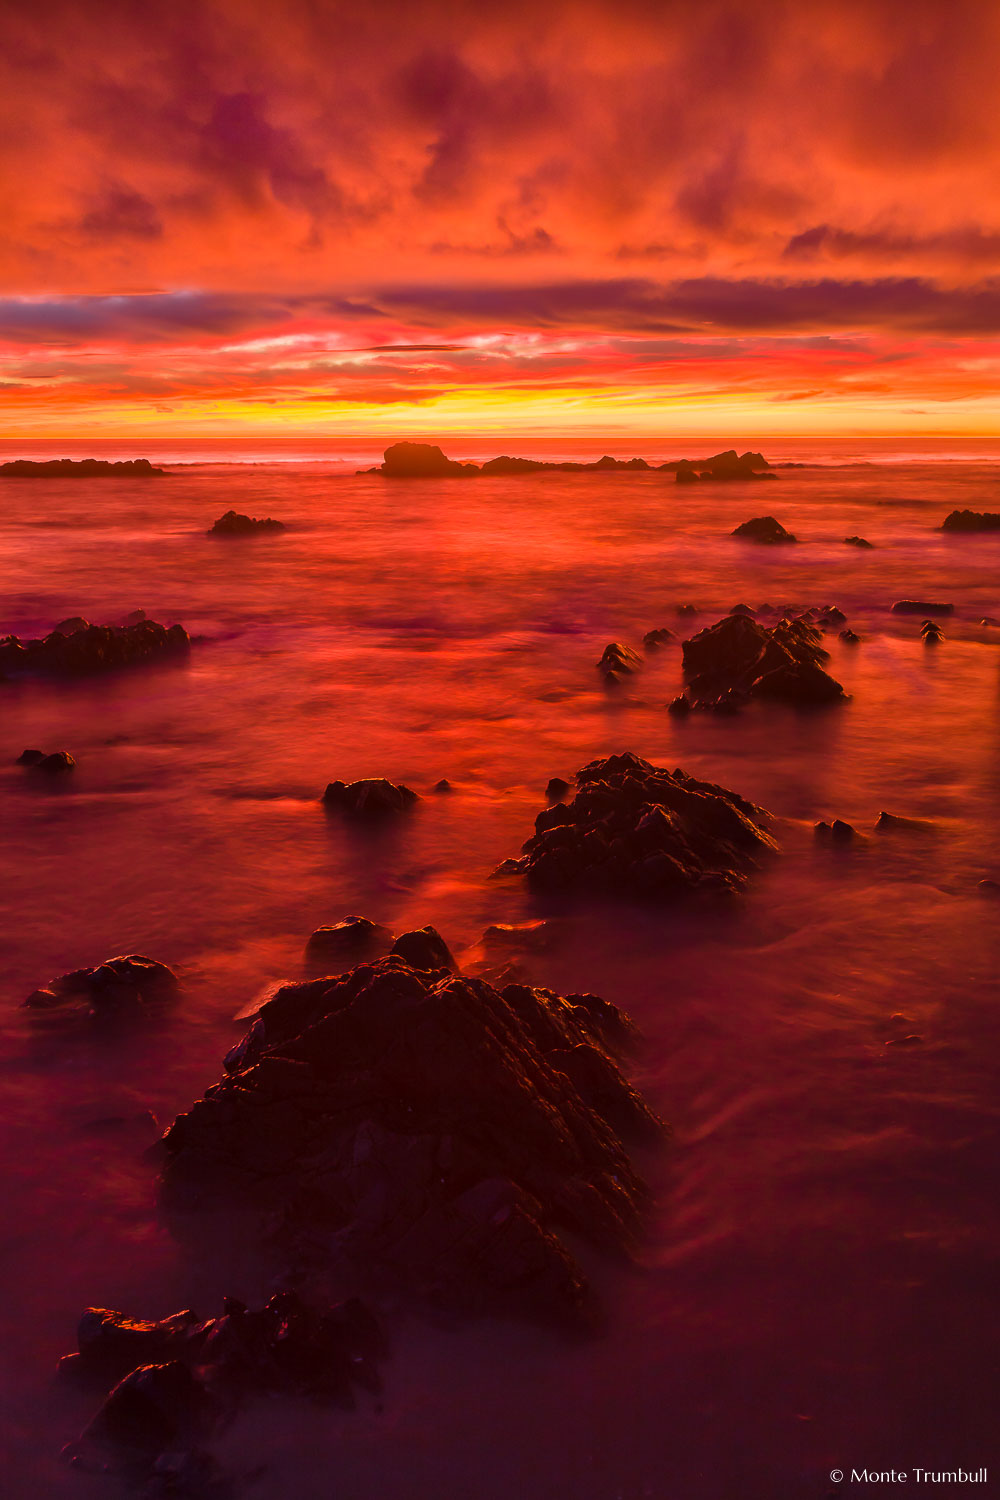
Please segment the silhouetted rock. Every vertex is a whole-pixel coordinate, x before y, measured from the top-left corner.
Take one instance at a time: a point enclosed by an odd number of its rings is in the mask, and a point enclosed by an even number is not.
[[[439,446],[423,443],[405,441],[390,446],[385,451],[381,473],[390,478],[424,478],[466,476],[479,473],[478,465],[449,460]]]
[[[830,823],[822,821],[815,825],[815,832],[817,837],[841,843],[851,842],[860,837],[852,825],[839,818]]]
[[[185,654],[190,649],[190,641],[186,631],[179,624],[168,627],[151,620],[144,620],[129,626],[89,625],[68,635],[57,629],[43,639],[22,641],[16,636],[0,637],[0,675],[20,673],[72,676],[125,667]]]
[[[352,816],[370,820],[407,811],[419,798],[417,793],[402,785],[397,786],[383,778],[368,778],[349,783],[335,781],[328,784],[322,799],[325,805]]]
[[[285,523],[272,518],[258,519],[230,510],[214,522],[207,535],[228,536],[246,536],[286,531]]]
[[[72,1007],[98,1021],[125,1019],[155,1010],[176,997],[179,987],[175,974],[165,965],[142,955],[128,955],[113,958],[96,967],[77,970],[54,979],[44,988],[35,991],[23,1002],[28,1008],[47,1011],[63,1007]]]
[[[649,630],[643,637],[643,645],[646,651],[656,650],[676,639],[675,633],[666,627]]]
[[[693,706],[684,692],[674,697],[668,705],[668,712],[677,717],[685,717],[691,713]]]
[[[317,928],[309,938],[305,954],[313,967],[325,966],[324,973],[338,973],[355,965],[360,959],[387,952],[394,941],[394,934],[387,928],[361,916],[348,916],[338,923]]]
[[[879,814],[874,827],[877,832],[913,832],[926,831],[930,826],[926,820],[920,820],[892,814],[883,810]]]
[[[90,628],[90,622],[79,616],[67,618],[55,626],[54,630],[63,635],[71,635]],[[130,620],[125,623],[132,623]]]
[[[784,619],[771,629],[741,615],[729,615],[682,644],[683,660],[689,695],[694,706],[732,709],[742,699],[764,697],[800,705],[815,705],[844,699],[844,689],[819,664],[828,659],[818,629],[803,619]]]
[[[741,615],[748,618],[755,618],[757,613],[753,608],[742,603],[736,605],[729,611],[730,615]]]
[[[791,534],[772,516],[763,516],[744,522],[733,531],[733,536],[765,545],[788,544],[796,542],[797,538]]]
[[[850,545],[862,549],[873,549],[873,544],[866,539],[857,535],[845,537],[844,541],[846,545]]]
[[[861,638],[853,629],[847,628],[839,633],[839,639],[848,644],[855,644],[860,642]]]
[[[577,773],[578,788],[572,801],[543,810],[535,820],[536,834],[524,844],[524,857],[512,863],[507,872],[524,874],[536,889],[547,891],[576,890],[670,898],[692,890],[734,889],[740,885],[762,851],[776,847],[766,828],[767,816],[762,809],[719,786],[652,765],[629,751],[590,764]]]
[[[828,605],[816,612],[816,621],[823,629],[846,623],[847,615],[835,605]]]
[[[190,1233],[198,1210],[241,1208],[257,1215],[274,1253],[293,1266],[298,1246],[341,1285],[378,1288],[462,1310],[576,1319],[587,1307],[587,1283],[561,1231],[610,1248],[631,1245],[647,1195],[626,1154],[621,1132],[654,1132],[658,1123],[622,1075],[614,1059],[624,1026],[619,1011],[593,995],[562,996],[518,984],[499,989],[481,980],[414,968],[396,953],[339,977],[283,987],[261,1008],[245,1038],[227,1055],[224,1076],[163,1137],[162,1201],[171,1216],[184,1215]]]
[[[162,476],[168,471],[154,466],[146,459],[123,461],[108,461],[89,458],[81,460],[59,459],[41,461],[15,460],[0,464],[0,478],[38,477],[43,478],[137,477]]]
[[[697,607],[690,603],[686,603],[677,606],[677,614],[681,617],[691,617],[695,616],[700,612]]]
[[[450,793],[453,789],[452,783],[446,779],[441,778],[434,786],[432,790],[436,793],[441,794],[445,794]]]
[[[899,600],[892,605],[892,613],[917,613],[925,615],[950,615],[954,613],[955,606],[950,603],[919,601],[914,600]]]
[[[428,925],[423,928],[406,932],[396,939],[390,951],[402,958],[411,968],[422,971],[446,970],[456,972],[458,967],[444,939],[434,927]]]
[[[562,778],[558,777],[552,777],[547,785],[545,792],[547,799],[551,802],[555,802],[560,801],[571,788],[569,782]]]
[[[936,644],[943,641],[945,638],[943,630],[937,622],[928,619],[921,624],[920,635],[926,644]]]
[[[766,471],[771,467],[761,454],[752,452],[739,454],[732,448],[706,459],[673,461],[660,466],[661,470],[674,470],[677,483],[690,483],[700,481],[723,481],[773,479],[775,474]]]
[[[17,763],[25,766],[52,774],[60,774],[74,769],[76,763],[74,757],[68,752],[64,750],[47,754],[37,749],[25,749],[18,758]]]
[[[631,675],[640,670],[642,666],[642,659],[629,647],[617,641],[606,646],[600,660],[597,664],[597,669],[605,679],[614,681],[623,676]]]
[[[946,532],[957,532],[966,533],[996,531],[1000,530],[1000,513],[981,513],[966,509],[952,511],[944,520],[941,529]]]
[[[646,471],[651,467],[644,459],[619,460],[607,455],[594,462],[536,460],[504,456],[485,461],[480,468],[483,475],[507,475],[545,471],[572,472]]]

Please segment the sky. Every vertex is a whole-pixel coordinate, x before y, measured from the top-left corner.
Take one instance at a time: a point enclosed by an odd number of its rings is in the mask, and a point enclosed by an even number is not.
[[[1000,7],[985,0],[739,0],[378,1],[3,0],[0,28],[0,436],[394,434],[604,434],[647,441],[671,434],[1000,434],[1000,109]]]

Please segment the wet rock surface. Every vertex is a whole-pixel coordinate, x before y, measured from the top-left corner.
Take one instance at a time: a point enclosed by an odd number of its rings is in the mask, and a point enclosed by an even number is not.
[[[190,650],[190,640],[184,628],[177,624],[167,627],[153,620],[142,619],[132,624],[122,626],[104,625],[86,625],[67,634],[58,628],[42,639],[22,641],[16,636],[0,637],[0,677],[22,673],[67,676],[82,675],[181,656]]]
[[[648,631],[644,634],[642,641],[644,648],[647,652],[656,651],[676,639],[675,633],[668,628],[662,627]]]
[[[271,518],[256,518],[230,510],[216,520],[208,532],[209,536],[249,536],[262,534],[283,532],[287,529],[284,522]]]
[[[501,868],[507,873],[525,875],[532,886],[543,892],[582,891],[671,899],[695,891],[737,890],[765,851],[777,847],[767,828],[768,813],[723,787],[653,765],[629,751],[590,763],[577,773],[577,792],[571,801],[543,810],[536,819],[534,836],[525,843],[523,856]]]
[[[389,929],[361,916],[348,916],[338,923],[319,927],[311,934],[306,947],[306,957],[311,967],[329,966],[322,969],[325,974],[336,973],[351,967],[361,959],[381,955],[388,952],[396,937]]]
[[[786,530],[773,516],[763,516],[746,521],[733,530],[733,536],[763,545],[775,545],[796,543],[797,538]]]
[[[596,668],[606,682],[615,683],[623,677],[632,675],[641,669],[642,661],[639,655],[624,643],[612,642],[606,646]]]
[[[517,984],[498,989],[484,981],[415,967],[398,952],[337,977],[284,986],[261,1008],[247,1034],[225,1058],[223,1077],[163,1137],[162,1201],[170,1217],[192,1228],[200,1211],[243,1209],[269,1230],[268,1243],[287,1273],[333,1277],[341,1290],[390,1290],[393,1296],[467,1312],[511,1313],[560,1322],[586,1316],[589,1300],[586,1279],[563,1235],[567,1231],[596,1245],[621,1251],[634,1241],[647,1193],[629,1158],[622,1135],[658,1133],[659,1124],[620,1072],[616,1056],[630,1035],[630,1022],[615,1007],[592,995],[562,996]]]
[[[69,972],[53,980],[27,997],[23,1004],[33,1011],[45,1013],[58,1010],[69,1010],[98,1021],[110,1022],[140,1016],[157,1010],[174,999],[179,991],[179,982],[172,970],[162,963],[141,955],[125,955],[112,958],[98,966]]]
[[[25,749],[17,759],[17,764],[49,774],[60,775],[75,768],[76,762],[73,756],[67,751],[63,750],[47,753],[37,749]]]
[[[967,509],[953,511],[946,517],[941,527],[942,531],[956,533],[970,533],[1000,531],[1000,513],[977,512]]]
[[[845,699],[844,688],[819,665],[828,658],[819,629],[804,618],[783,619],[771,629],[739,613],[727,616],[682,644],[683,662],[687,686],[685,695],[691,707],[731,710],[756,697],[805,706],[835,702]]]
[[[339,780],[327,784],[322,800],[327,807],[361,820],[375,821],[405,812],[420,800],[418,795],[406,786],[394,784],[383,778],[367,778],[348,783]]]

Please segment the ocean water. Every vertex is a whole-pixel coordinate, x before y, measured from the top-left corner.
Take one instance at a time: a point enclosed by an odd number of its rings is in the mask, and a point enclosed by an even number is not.
[[[665,474],[562,475],[398,483],[351,475],[369,449],[106,446],[102,456],[163,456],[172,473],[151,481],[0,481],[1,633],[39,634],[70,613],[115,622],[136,607],[197,637],[186,663],[80,682],[0,684],[0,862],[4,1335],[0,1347],[11,1432],[4,1485],[10,1495],[101,1496],[107,1486],[64,1469],[57,1454],[94,1406],[51,1380],[87,1304],[158,1316],[190,1304],[209,1317],[227,1293],[257,1300],[260,1269],[186,1254],[159,1223],[145,1146],[216,1077],[246,1003],[277,980],[301,975],[303,943],[315,926],[358,911],[399,931],[432,922],[461,958],[489,924],[538,914],[522,887],[487,877],[529,835],[548,780],[622,748],[725,784],[772,811],[781,848],[734,910],[696,916],[595,904],[559,913],[551,950],[524,959],[530,979],[564,991],[592,989],[630,1011],[645,1037],[631,1073],[675,1131],[670,1145],[642,1157],[657,1203],[635,1267],[587,1262],[607,1309],[606,1331],[581,1345],[512,1323],[443,1328],[402,1316],[393,1327],[384,1398],[343,1415],[281,1401],[250,1409],[219,1441],[220,1456],[260,1500],[509,1500],[786,1500],[829,1493],[832,1468],[974,1468],[995,1461],[1000,1085],[997,902],[978,883],[1000,877],[1000,629],[978,623],[1000,615],[1000,537],[948,537],[936,529],[951,508],[1000,509],[1000,456],[986,444],[766,444],[768,457],[809,463],[766,483],[679,487]],[[850,702],[813,715],[761,704],[734,718],[670,718],[664,707],[680,688],[680,647],[667,646],[619,693],[605,692],[594,668],[604,646],[663,625],[687,634],[737,605],[841,606],[863,643],[826,642]],[[32,1032],[17,1002],[55,974],[133,950],[174,965],[186,989],[171,1017],[117,1040]],[[326,818],[318,800],[329,779],[384,775],[427,795],[404,826],[372,840]],[[285,535],[224,543],[204,533],[226,508],[285,520]],[[70,750],[79,764],[66,783],[41,785],[12,762],[27,747]],[[920,618],[890,615],[903,596],[955,603],[936,651],[919,641]],[[801,542],[771,551],[732,540],[734,525],[773,512]],[[813,823],[840,816],[870,836],[845,850],[815,842]],[[872,835],[881,808],[925,822],[913,833]],[[702,439],[649,457],[713,451]],[[461,456],[529,447],[491,442]],[[875,550],[844,546],[858,532]]]

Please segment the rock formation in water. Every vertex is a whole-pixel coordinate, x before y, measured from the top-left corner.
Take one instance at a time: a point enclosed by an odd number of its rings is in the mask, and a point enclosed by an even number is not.
[[[339,780],[327,784],[322,800],[327,807],[363,820],[374,820],[408,811],[419,799],[418,795],[406,786],[394,784],[383,778],[367,778],[348,783]]]
[[[499,867],[502,874],[524,874],[534,888],[541,891],[576,891],[634,895],[669,900],[691,891],[733,890],[741,886],[763,852],[777,847],[767,828],[769,817],[761,808],[720,786],[653,765],[629,751],[590,763],[577,773],[577,790],[572,800],[544,809],[535,820],[535,833],[524,846],[524,855]]]
[[[648,471],[651,467],[644,459],[619,460],[607,455],[593,462],[536,460],[512,457],[504,455],[487,461],[482,464],[480,472],[485,475],[507,475],[545,471],[568,472]]]
[[[58,459],[41,461],[21,460],[8,461],[0,465],[0,478],[38,477],[43,478],[137,477],[162,476],[168,471],[154,466],[146,459],[123,461],[109,461],[90,458],[82,460]]]
[[[284,523],[272,518],[258,519],[230,510],[214,522],[207,534],[212,535],[241,537],[269,533],[283,532],[287,529]]]
[[[25,749],[17,759],[17,764],[51,774],[61,774],[75,768],[76,763],[74,757],[67,751],[63,750],[47,753],[37,749]]]
[[[858,535],[854,535],[844,538],[844,544],[852,546],[861,549],[873,550],[873,544],[866,539]]]
[[[321,969],[324,974],[339,973],[355,965],[359,960],[388,952],[395,939],[391,930],[360,916],[348,916],[338,923],[317,928],[308,939],[305,956],[312,967]]]
[[[403,441],[385,449],[383,466],[370,472],[381,473],[390,478],[412,478],[461,477],[480,472],[476,464],[466,464],[448,459],[439,446],[429,444]]]
[[[21,672],[65,676],[81,675],[175,657],[186,653],[190,647],[189,636],[180,624],[167,627],[152,620],[143,619],[124,626],[88,625],[67,635],[57,629],[41,639],[23,641],[12,635],[0,639],[0,677]]]
[[[675,471],[676,483],[692,483],[702,481],[731,481],[772,479],[776,477],[770,470],[770,466],[760,453],[748,452],[741,454],[732,449],[702,460],[684,460],[662,465],[663,469]]]
[[[798,539],[786,530],[773,516],[764,516],[751,519],[735,528],[731,535],[763,545],[794,544]]]
[[[82,1471],[113,1474],[142,1488],[142,1495],[215,1496],[230,1493],[204,1446],[249,1398],[280,1395],[309,1397],[352,1408],[357,1388],[377,1395],[381,1387],[378,1364],[387,1351],[375,1316],[356,1299],[319,1311],[306,1306],[292,1291],[279,1293],[257,1311],[227,1296],[220,1316],[203,1322],[189,1309],[159,1321],[135,1320],[114,1309],[88,1308],[78,1326],[78,1352],[60,1361],[59,1375],[89,1388],[112,1388],[100,1408],[78,1439],[64,1450],[64,1459]]]
[[[920,634],[925,644],[933,645],[942,642],[945,638],[942,628],[936,621],[928,619],[922,622]]]
[[[841,685],[824,671],[820,663],[828,659],[819,629],[803,618],[783,619],[770,629],[743,615],[729,615],[682,644],[687,699],[692,707],[731,710],[754,698],[774,699],[797,705],[817,705],[843,700],[846,696]]]
[[[662,627],[647,631],[642,638],[642,643],[646,652],[656,651],[676,639],[675,633],[668,628]]]
[[[623,1135],[656,1133],[659,1123],[620,1072],[617,1059],[631,1025],[615,1007],[592,995],[562,996],[518,984],[500,989],[442,967],[424,968],[429,933],[401,936],[393,953],[340,975],[284,986],[260,1009],[246,1035],[226,1056],[222,1078],[168,1129],[162,1140],[161,1198],[168,1215],[195,1233],[200,1211],[240,1208],[257,1217],[286,1270],[315,1266],[346,1290],[378,1292],[466,1311],[576,1321],[588,1309],[587,1283],[563,1232],[607,1248],[627,1249],[637,1232],[647,1194],[627,1155]]]
[[[747,452],[741,455],[730,449],[706,459],[672,461],[656,466],[641,458],[618,459],[606,454],[596,461],[544,460],[502,455],[479,464],[450,460],[438,445],[415,442],[399,442],[385,450],[383,464],[358,472],[396,478],[507,476],[545,472],[585,473],[674,471],[679,483],[707,480],[772,479],[769,463],[759,453]]]
[[[622,677],[631,675],[642,669],[642,661],[638,654],[625,644],[613,641],[606,646],[597,664],[597,670],[607,682],[613,684],[619,682]]]
[[[72,971],[50,981],[45,987],[32,992],[23,1003],[34,1011],[70,1010],[98,1022],[125,1020],[156,1011],[176,997],[180,986],[176,976],[166,965],[141,955],[116,956],[95,967]]]
[[[1000,531],[1000,513],[980,512],[965,509],[952,511],[942,523],[941,530],[947,532],[972,533],[979,532]]]
[[[899,600],[892,605],[892,613],[909,614],[918,613],[930,616],[935,615],[950,615],[954,613],[955,606],[951,603],[943,602],[932,602],[917,600]]]

